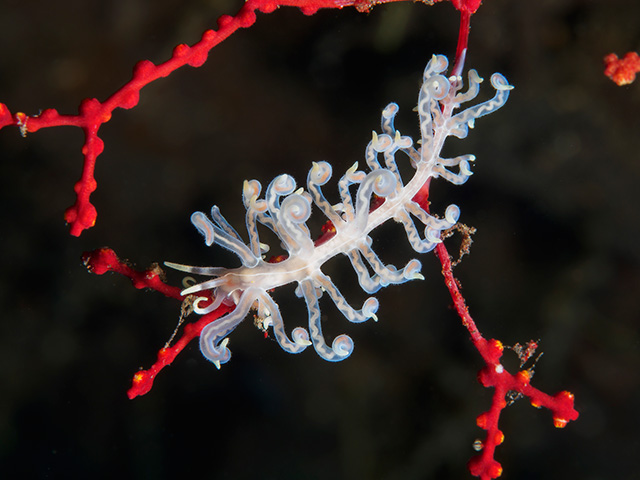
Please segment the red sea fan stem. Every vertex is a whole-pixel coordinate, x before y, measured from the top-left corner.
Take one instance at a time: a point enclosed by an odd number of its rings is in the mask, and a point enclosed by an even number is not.
[[[135,288],[140,289],[145,288],[149,288],[159,292],[168,297],[177,299],[183,301],[184,297],[180,294],[181,288],[170,286],[164,282],[162,269],[156,264],[144,271],[140,271],[133,268],[124,261],[119,258],[113,250],[107,247],[104,247],[93,251],[83,253],[82,260],[89,272],[98,275],[102,275],[108,272],[113,272],[124,276],[130,279]]]
[[[148,288],[159,292],[167,296],[184,302],[185,297],[180,294],[181,288],[170,286],[163,281],[163,271],[159,266],[155,265],[146,270],[136,270],[118,257],[112,249],[106,247],[90,252],[85,252],[82,257],[83,263],[91,273],[99,275],[112,272],[122,275],[130,279],[136,289]],[[158,352],[156,361],[148,370],[140,370],[134,375],[132,385],[127,394],[130,399],[146,394],[152,387],[154,379],[160,370],[171,364],[178,354],[188,345],[190,341],[199,336],[203,328],[207,325],[233,309],[233,307],[223,305],[214,311],[201,317],[195,322],[185,325],[182,335],[172,346],[167,345]]]
[[[84,162],[81,178],[75,185],[76,202],[65,211],[65,219],[70,226],[70,234],[77,237],[85,230],[95,225],[97,214],[96,208],[90,203],[90,196],[97,186],[94,174],[96,159],[103,151],[104,145],[98,134],[100,127],[111,119],[112,113],[116,108],[130,109],[137,105],[142,88],[160,78],[168,76],[174,71],[186,65],[198,67],[206,62],[209,51],[227,38],[240,28],[248,28],[256,22],[256,12],[269,13],[282,6],[298,7],[306,15],[311,15],[323,8],[335,8],[354,7],[359,11],[367,12],[375,5],[407,0],[247,0],[235,16],[223,15],[217,21],[218,31],[210,30],[205,31],[200,41],[191,46],[181,44],[174,48],[171,58],[157,66],[147,60],[139,61],[134,68],[132,78],[103,102],[94,98],[81,101],[78,115],[59,114],[55,109],[45,109],[38,115],[30,116],[22,112],[12,113],[4,104],[0,103],[0,128],[11,125],[18,127],[22,135],[35,132],[42,128],[62,126],[74,126],[82,128],[85,133],[85,142],[82,150]]]
[[[483,347],[486,341],[478,329],[474,321],[470,315],[464,299],[458,287],[458,283],[453,274],[451,260],[451,258],[443,242],[439,244],[435,247],[435,252],[442,265],[442,273],[445,279],[445,284],[449,291],[452,298],[454,307],[461,319],[463,324],[471,336],[472,341],[481,353],[485,348]],[[483,354],[483,358],[487,359]]]
[[[530,384],[531,376],[529,370],[521,370],[512,375],[500,362],[504,349],[502,343],[495,339],[488,341],[483,337],[469,313],[466,303],[460,291],[457,279],[453,276],[451,258],[444,244],[440,243],[435,247],[435,252],[442,265],[442,272],[455,309],[469,333],[473,344],[484,360],[485,366],[478,374],[479,381],[485,388],[495,388],[490,409],[478,416],[476,425],[487,432],[485,439],[481,444],[481,453],[470,460],[468,466],[471,474],[484,480],[497,479],[502,473],[502,467],[494,458],[495,448],[503,442],[504,435],[498,426],[501,413],[508,404],[506,399],[510,391],[529,398],[532,406],[538,408],[544,407],[552,411],[554,427],[563,428],[569,421],[578,419],[579,414],[574,407],[574,395],[564,390],[553,397],[537,389]]]
[[[194,338],[199,337],[204,327],[232,310],[234,308],[223,305],[212,312],[201,317],[196,322],[185,325],[182,336],[173,346],[163,348],[159,350],[156,362],[147,370],[141,370],[134,374],[131,386],[127,393],[129,399],[146,394],[151,390],[155,378],[159,371],[166,366],[170,365],[177,356]]]

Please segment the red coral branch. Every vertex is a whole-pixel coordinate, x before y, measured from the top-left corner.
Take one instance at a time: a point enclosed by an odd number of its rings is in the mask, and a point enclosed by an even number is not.
[[[181,338],[172,346],[166,346],[159,350],[156,362],[148,369],[138,371],[133,377],[131,388],[127,392],[128,398],[131,399],[148,393],[153,386],[153,382],[157,374],[166,366],[170,365],[177,356],[194,338],[199,337],[205,326],[211,323],[232,310],[234,308],[223,305],[212,312],[203,316],[196,322],[185,325]]]
[[[537,408],[545,407],[552,412],[554,427],[563,428],[569,421],[578,419],[579,414],[574,408],[574,395],[566,391],[551,396],[531,386],[532,369],[522,369],[524,356],[531,355],[537,346],[537,342],[529,342],[526,353],[520,355],[521,361],[521,370],[514,374],[509,373],[500,362],[504,349],[503,343],[496,339],[486,340],[481,333],[471,315],[461,292],[459,280],[454,277],[451,258],[445,245],[443,241],[436,246],[434,251],[442,266],[442,272],[446,286],[453,301],[453,307],[470,335],[472,343],[484,361],[485,367],[478,373],[478,380],[485,388],[495,388],[490,409],[477,417],[477,425],[487,432],[484,442],[477,443],[477,448],[481,453],[469,461],[468,467],[471,474],[484,480],[496,479],[502,475],[502,465],[494,459],[495,448],[504,441],[504,435],[498,427],[500,416],[504,408],[510,404],[507,399],[521,396],[528,397],[532,405]],[[429,211],[429,180],[412,200],[419,204],[425,211]]]
[[[130,109],[137,105],[141,89],[159,78],[166,77],[174,71],[186,65],[198,67],[206,62],[209,51],[239,29],[251,27],[256,22],[256,12],[269,13],[282,6],[298,7],[306,15],[311,15],[323,8],[340,8],[353,6],[360,11],[369,11],[374,5],[407,0],[247,0],[235,16],[223,15],[217,20],[218,30],[206,30],[200,41],[191,46],[181,44],[174,48],[171,58],[163,63],[156,65],[147,60],[140,61],[134,68],[132,78],[106,100],[102,102],[94,98],[85,100],[80,104],[78,115],[59,114],[55,109],[47,109],[36,115],[30,116],[22,112],[12,114],[5,104],[0,103],[0,128],[11,125],[17,126],[24,137],[29,132],[35,132],[42,128],[61,126],[73,126],[82,128],[85,134],[85,141],[82,151],[84,158],[84,165],[80,180],[75,184],[76,202],[66,210],[64,217],[70,228],[71,235],[78,236],[85,230],[94,226],[97,216],[96,208],[90,203],[90,195],[97,187],[94,172],[96,159],[103,152],[104,144],[98,135],[101,126],[110,120],[113,112],[116,108]]]
[[[139,289],[148,288],[158,291],[168,297],[177,299],[183,301],[185,297],[180,294],[180,288],[167,285],[164,281],[164,273],[158,264],[153,264],[149,269],[142,271],[137,270],[130,266],[127,262],[120,259],[113,250],[107,247],[104,247],[93,251],[83,253],[82,260],[89,272],[98,275],[102,275],[108,272],[114,272],[124,276],[130,279],[135,288]]]
[[[552,411],[554,426],[562,429],[569,421],[578,419],[579,414],[574,408],[574,395],[564,390],[552,397],[530,385],[531,375],[530,370],[521,370],[512,375],[500,362],[504,348],[501,342],[495,339],[488,341],[482,336],[470,314],[459,288],[458,280],[453,276],[451,258],[444,244],[440,242],[434,251],[442,265],[442,272],[456,311],[470,334],[472,342],[482,357],[486,365],[478,374],[479,382],[485,387],[495,389],[490,409],[477,417],[477,426],[487,431],[485,441],[480,444],[481,454],[471,459],[468,465],[471,474],[484,480],[499,478],[502,472],[502,467],[494,458],[495,448],[503,442],[504,436],[498,427],[499,419],[503,409],[508,405],[507,399],[512,392],[529,398],[532,405],[537,408],[544,407]]]
[[[118,273],[130,279],[135,288],[139,289],[148,288],[159,292],[168,297],[178,299],[184,303],[187,298],[180,294],[181,288],[171,286],[165,283],[163,270],[156,264],[145,270],[137,270],[131,267],[127,262],[120,259],[112,249],[106,247],[90,252],[85,252],[82,257],[83,263],[91,273],[102,275],[108,272]],[[233,307],[223,305],[210,313],[200,317],[197,321],[185,325],[182,335],[172,347],[167,343],[158,353],[156,362],[147,370],[141,370],[134,375],[131,388],[127,392],[129,399],[148,393],[151,389],[156,376],[164,367],[170,365],[177,356],[188,344],[191,340],[199,336],[203,328],[207,325],[233,309]],[[206,296],[206,292],[200,292],[202,296]]]

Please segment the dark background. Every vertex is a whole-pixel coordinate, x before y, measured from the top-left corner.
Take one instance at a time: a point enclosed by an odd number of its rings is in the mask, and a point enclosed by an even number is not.
[[[232,360],[219,371],[202,357],[195,342],[161,373],[149,395],[130,401],[125,394],[138,367],[148,368],[176,326],[180,305],[155,293],[137,291],[121,276],[90,276],[80,262],[81,252],[108,245],[140,267],[164,260],[203,265],[231,265],[224,251],[207,248],[189,221],[190,212],[216,205],[243,234],[242,180],[255,177],[265,184],[284,171],[303,181],[312,161],[331,161],[336,179],[362,154],[383,108],[391,100],[400,104],[399,129],[414,136],[418,128],[414,108],[422,70],[433,52],[454,55],[458,14],[449,3],[386,5],[362,15],[353,10],[323,11],[310,18],[287,8],[263,16],[213,50],[203,68],[186,67],[144,89],[135,110],[118,110],[99,133],[107,145],[96,166],[98,224],[78,238],[69,236],[62,213],[74,200],[73,185],[80,175],[83,132],[73,128],[44,129],[23,139],[14,128],[0,131],[0,258],[0,477],[5,478],[83,478],[340,479],[465,479],[474,440],[483,436],[474,419],[489,407],[492,393],[475,382],[481,362],[453,311],[434,255],[421,256],[425,280],[380,291],[379,323],[351,325],[331,307],[323,308],[327,338],[347,331],[357,343],[352,357],[339,364],[324,363],[312,350],[291,357],[246,321],[231,335]],[[432,191],[434,212],[455,201],[462,209],[461,221],[479,228],[471,254],[456,270],[473,315],[484,335],[511,344],[539,338],[543,353],[533,384],[549,393],[572,390],[581,417],[561,431],[553,427],[550,413],[520,401],[503,412],[501,427],[507,439],[496,451],[506,479],[637,479],[640,390],[640,250],[638,246],[640,189],[640,82],[620,88],[603,76],[602,57],[611,51],[620,54],[640,48],[640,2],[559,0],[527,1],[487,0],[473,20],[467,64],[486,78],[500,70],[516,88],[504,109],[480,121],[465,141],[450,140],[452,150],[476,155],[475,175],[462,188],[435,181]],[[48,106],[72,114],[84,96],[104,100],[130,77],[133,64],[141,59],[163,62],[177,43],[195,43],[220,14],[237,12],[241,2],[128,0],[101,2],[3,1],[0,7],[0,99],[12,110],[34,114]],[[374,233],[376,252],[399,265],[414,256],[401,229],[388,227]],[[363,300],[347,260],[337,259],[328,270],[355,306]],[[305,323],[306,310],[290,289],[276,293],[288,330]],[[517,368],[516,355],[506,354],[505,364]],[[169,271],[170,282],[179,284],[180,274]],[[492,94],[487,80],[482,95]]]

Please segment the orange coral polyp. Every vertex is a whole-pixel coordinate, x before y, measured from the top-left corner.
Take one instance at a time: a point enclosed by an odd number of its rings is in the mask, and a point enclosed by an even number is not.
[[[604,57],[605,69],[603,73],[619,86],[627,85],[633,82],[636,77],[636,73],[640,72],[640,56],[635,52],[629,52],[619,59],[616,54],[612,53]]]

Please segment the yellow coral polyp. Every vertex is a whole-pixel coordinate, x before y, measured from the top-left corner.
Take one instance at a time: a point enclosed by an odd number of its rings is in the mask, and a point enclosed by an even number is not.
[[[530,381],[531,377],[530,371],[526,370],[522,370],[517,373],[516,376],[519,382],[521,382],[525,385],[528,385]]]

